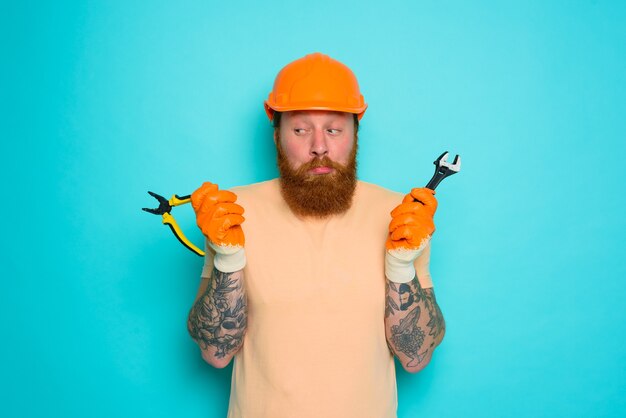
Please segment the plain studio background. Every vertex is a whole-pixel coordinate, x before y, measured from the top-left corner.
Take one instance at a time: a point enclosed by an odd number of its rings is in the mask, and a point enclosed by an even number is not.
[[[262,107],[278,70],[288,62],[318,50],[349,65],[358,77],[369,108],[361,124],[359,178],[402,192],[427,183],[433,172],[432,160],[445,150],[463,155],[463,172],[441,183],[431,266],[436,292],[447,322],[447,335],[429,367],[412,376],[398,367],[399,417],[555,417],[624,416],[626,412],[626,339],[623,160],[625,156],[626,6],[620,1],[498,1],[270,2],[166,1],[15,2],[2,5],[0,32],[2,43],[1,112],[3,208],[1,309],[2,319],[0,415],[7,417],[64,416],[225,417],[232,366],[219,371],[204,363],[186,328],[186,318],[198,286],[202,259],[183,248],[158,218],[139,209],[156,206],[147,189],[167,196],[190,193],[206,180],[227,188],[276,176],[271,130]],[[193,242],[203,242],[189,204],[172,212]]]

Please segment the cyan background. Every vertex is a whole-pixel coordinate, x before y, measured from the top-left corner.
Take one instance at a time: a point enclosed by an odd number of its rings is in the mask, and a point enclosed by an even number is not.
[[[269,179],[276,175],[270,129],[261,104],[281,66],[310,52],[322,51],[349,65],[356,72],[369,108],[361,124],[360,178],[401,192],[425,184],[433,172],[432,160],[446,149],[462,155],[464,171],[441,184],[431,267],[447,326],[446,338],[429,366],[417,376],[398,370],[399,417],[621,417],[626,415],[625,202],[623,181],[626,95],[626,3],[619,1],[409,1],[343,2],[112,1],[3,2],[0,13],[2,145],[0,171],[6,201],[3,210],[1,304],[2,324],[0,414],[4,417],[225,417],[232,366],[219,371],[204,363],[186,328],[186,318],[198,286],[202,260],[183,248],[157,218],[139,210],[155,203],[146,192],[189,194],[206,179],[227,187]],[[188,205],[173,212],[189,237],[198,244],[202,240]]]

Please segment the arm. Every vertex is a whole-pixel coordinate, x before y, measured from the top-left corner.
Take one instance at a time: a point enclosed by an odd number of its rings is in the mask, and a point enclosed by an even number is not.
[[[247,323],[247,300],[243,278],[243,269],[230,273],[224,273],[214,268],[211,279],[203,278],[196,300],[189,313],[187,327],[191,336],[199,346],[203,357],[208,363],[217,368],[225,368],[242,345]]]
[[[236,203],[237,196],[232,192],[218,189],[217,185],[206,182],[191,195],[191,202],[195,212],[197,223],[206,238],[207,251],[205,257],[214,256],[211,264],[207,264],[212,267],[211,279],[203,278],[196,300],[189,314],[187,327],[190,334],[200,347],[204,359],[213,366],[219,368],[225,367],[242,345],[247,323],[247,299],[243,280],[246,261],[244,246],[245,240],[241,224],[244,220],[243,215],[244,209]],[[205,259],[205,264],[210,260]]]
[[[413,373],[420,372],[429,362],[434,350],[441,342],[445,333],[445,321],[436,300],[433,288],[422,288],[416,276],[412,281],[405,283],[396,283],[386,279],[386,298],[385,325],[387,342],[390,349],[399,359],[406,371]]]
[[[392,219],[390,224],[385,256],[386,300],[385,323],[387,343],[390,349],[398,358],[406,371],[413,373],[420,372],[429,362],[435,347],[442,341],[445,331],[445,323],[432,288],[422,288],[417,276],[424,278],[430,277],[427,270],[430,254],[430,239],[435,230],[433,219],[437,206],[434,190],[426,188],[414,188],[391,213]],[[416,274],[418,268],[421,272]]]

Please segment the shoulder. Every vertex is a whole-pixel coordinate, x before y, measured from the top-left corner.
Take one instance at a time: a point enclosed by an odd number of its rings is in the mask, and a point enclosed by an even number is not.
[[[362,181],[359,180],[357,184],[357,199],[361,204],[373,209],[378,208],[387,212],[391,211],[395,207],[400,204],[403,198],[403,194],[383,187],[375,184]]]
[[[366,198],[373,199],[392,200],[396,201],[403,198],[403,194],[383,187],[375,184],[366,182],[359,180],[357,184],[358,189],[361,195]]]
[[[243,205],[269,204],[272,205],[280,204],[281,199],[280,190],[278,179],[273,179],[264,181],[230,188],[229,190],[237,195],[237,201]]]
[[[278,190],[279,192],[278,179],[273,179],[250,184],[237,186],[230,188],[229,190],[239,196],[246,196],[259,194],[261,195],[266,194],[270,194]]]

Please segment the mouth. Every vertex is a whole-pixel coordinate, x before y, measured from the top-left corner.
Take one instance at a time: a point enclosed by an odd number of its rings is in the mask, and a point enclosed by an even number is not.
[[[309,173],[318,175],[323,174],[328,174],[334,171],[335,170],[331,167],[322,166],[320,167],[316,167],[309,170]]]

